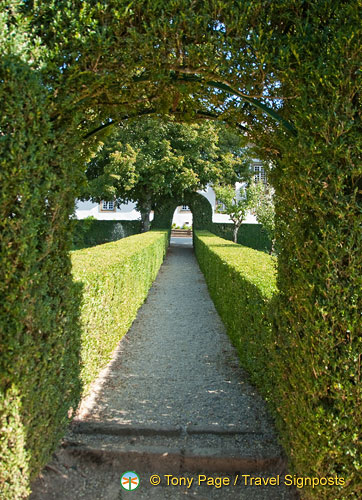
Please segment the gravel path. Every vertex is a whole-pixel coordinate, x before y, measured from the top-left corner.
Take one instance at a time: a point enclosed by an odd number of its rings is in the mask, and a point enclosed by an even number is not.
[[[133,425],[146,423],[169,424],[185,426],[189,424],[202,426],[207,425],[235,426],[239,428],[270,431],[270,425],[263,402],[248,383],[245,375],[239,368],[238,360],[227,336],[223,325],[208,294],[207,287],[191,248],[175,239],[175,246],[171,245],[167,257],[147,298],[131,328],[120,344],[104,382],[101,393],[87,410],[82,412],[82,420],[86,419]]]
[[[291,492],[282,487],[265,487],[227,491],[213,488],[171,489],[163,484],[157,488],[148,486],[147,490],[127,493],[115,489],[112,476],[124,463],[118,457],[121,451],[128,460],[141,453],[144,460],[149,456],[157,456],[154,473],[162,469],[162,457],[175,450],[174,455],[180,454],[192,470],[196,472],[198,461],[211,467],[210,474],[215,474],[224,463],[222,458],[226,456],[231,466],[230,472],[238,471],[237,452],[248,460],[272,458],[281,456],[274,429],[263,400],[249,383],[246,374],[239,366],[237,356],[211,300],[188,238],[174,238],[166,258],[148,296],[130,330],[120,343],[111,362],[94,385],[92,394],[83,402],[64,449],[56,455],[53,463],[36,484],[32,500],[69,499],[69,489],[79,495],[72,498],[98,498],[113,499],[126,497],[139,498],[183,498],[186,494],[198,498],[283,499],[291,498]],[[95,488],[97,469],[95,456],[99,457],[100,451],[112,454],[109,480],[114,489],[104,496]],[[87,464],[74,462],[74,456],[64,458],[65,450],[75,442],[78,455],[86,456],[79,451],[87,449]],[[80,470],[83,491],[77,481],[74,470]],[[168,472],[171,462],[165,462],[164,473]],[[64,489],[64,496],[59,496],[60,483]],[[102,464],[102,482],[107,477]],[[99,451],[89,453],[90,446]]]

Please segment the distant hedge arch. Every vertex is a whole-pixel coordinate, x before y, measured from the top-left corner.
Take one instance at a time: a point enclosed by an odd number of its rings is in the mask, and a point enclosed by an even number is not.
[[[171,228],[171,226],[174,212],[178,205],[188,205],[193,215],[193,229],[209,229],[212,224],[212,207],[208,199],[199,193],[198,192],[186,194],[182,199],[178,200],[172,199],[164,201],[160,207],[155,207],[155,215],[152,224],[152,228]]]

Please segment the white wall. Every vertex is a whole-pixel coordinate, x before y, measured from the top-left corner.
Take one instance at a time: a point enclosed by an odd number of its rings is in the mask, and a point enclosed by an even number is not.
[[[130,202],[126,204],[122,204],[119,208],[117,207],[115,212],[111,211],[107,212],[101,211],[99,204],[88,201],[78,201],[76,203],[76,207],[75,214],[77,219],[83,219],[87,217],[92,216],[99,220],[140,220],[140,214],[136,209],[135,203]],[[230,223],[232,222],[227,214],[215,213],[216,201],[215,193],[210,185],[204,191],[197,191],[207,198],[212,206],[213,214],[212,221],[220,223]],[[191,211],[183,211],[181,205],[175,209],[172,222],[181,227],[185,224],[192,225],[193,219]],[[257,223],[255,216],[249,213],[244,223]],[[239,189],[242,184],[237,183],[235,188]],[[153,211],[149,219],[153,220]]]
[[[140,220],[140,213],[136,209],[135,203],[130,202],[126,204],[122,204],[119,208],[117,207],[115,212],[111,211],[101,211],[100,204],[94,203],[90,201],[81,201],[77,200],[76,205],[75,214],[77,219],[83,219],[87,217],[92,216],[99,220]],[[153,212],[151,212],[151,221],[153,218]]]
[[[190,210],[186,211],[182,210],[182,206],[179,206],[175,209],[172,221],[173,224],[177,224],[175,225],[181,227],[185,224],[189,226],[191,226],[193,222],[193,216],[191,211]]]

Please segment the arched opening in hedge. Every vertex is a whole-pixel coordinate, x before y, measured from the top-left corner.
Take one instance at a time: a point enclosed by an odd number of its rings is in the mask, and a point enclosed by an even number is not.
[[[209,229],[212,225],[212,207],[208,199],[202,195],[196,192],[193,193],[185,194],[182,199],[175,199],[165,200],[160,206],[155,208],[155,212],[154,219],[152,223],[152,228],[170,229],[171,227],[174,212],[178,205],[187,205],[191,210],[193,217],[193,229]]]

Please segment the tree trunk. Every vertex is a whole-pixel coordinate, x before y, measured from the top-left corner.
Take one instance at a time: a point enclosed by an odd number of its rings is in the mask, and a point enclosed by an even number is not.
[[[141,232],[146,232],[150,230],[150,212],[152,207],[151,204],[151,198],[148,198],[142,205],[140,208],[141,218]]]
[[[233,242],[236,243],[237,243],[238,232],[240,227],[240,225],[234,225],[233,236]]]
[[[140,231],[145,232],[149,231],[150,227],[150,221],[149,212],[143,211],[141,213],[141,223],[142,227]]]

